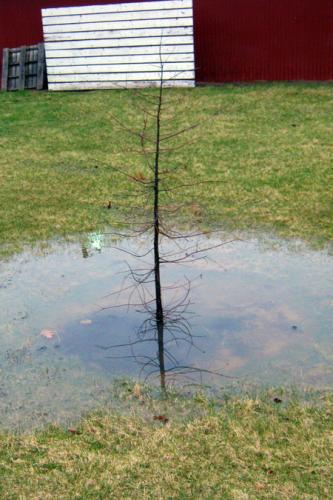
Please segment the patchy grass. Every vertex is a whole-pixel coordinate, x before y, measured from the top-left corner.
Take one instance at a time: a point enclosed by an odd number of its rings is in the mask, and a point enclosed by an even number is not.
[[[286,237],[298,237],[323,243],[333,239],[332,159],[333,155],[332,123],[329,111],[333,103],[332,84],[266,84],[167,91],[166,112],[176,111],[175,126],[200,122],[200,126],[190,133],[191,143],[175,151],[169,164],[180,167],[178,174],[168,179],[168,187],[204,179],[213,183],[172,191],[171,206],[185,199],[189,202],[181,216],[203,225],[218,225],[233,229],[261,229]],[[142,114],[132,107],[137,100],[128,90],[79,93],[47,93],[21,92],[0,94],[0,240],[3,254],[19,250],[23,244],[79,232],[99,229],[108,224],[116,224],[125,212],[128,220],[135,220],[136,206],[146,203],[141,198],[134,200],[124,196],[134,189],[125,177],[116,173],[111,167],[126,168],[140,178],[145,178],[147,171],[143,158],[136,153],[135,138],[127,134],[114,120],[114,115],[133,128],[142,126]],[[176,139],[175,146],[180,146],[181,137]],[[105,207],[112,200],[112,211]]]
[[[174,418],[166,405],[167,424],[136,416],[100,415],[88,417],[73,433],[57,427],[39,433],[18,436],[3,434],[0,441],[0,498],[102,498],[224,498],[229,499],[266,498],[333,498],[333,405],[329,397],[316,406],[293,402],[277,404],[266,398],[229,400],[219,410],[204,400],[194,400],[194,405],[204,405],[204,416],[188,417],[183,422]],[[266,230],[285,237],[298,237],[321,243],[333,240],[332,158],[332,85],[302,84],[269,84],[167,91],[168,116],[174,109],[177,113],[173,126],[201,123],[190,135],[191,143],[175,151],[168,166],[181,168],[167,180],[169,189],[187,183],[196,185],[172,192],[167,202],[172,208],[184,200],[189,202],[179,216],[179,221],[186,219],[202,225],[220,225],[227,229]],[[135,188],[125,177],[115,172],[114,168],[125,168],[143,181],[149,173],[134,141],[114,120],[114,115],[134,129],[141,126],[142,117],[133,106],[133,94],[126,91],[80,93],[0,93],[0,254],[4,256],[20,250],[22,246],[53,237],[99,229],[124,219],[135,222],[145,201],[144,197],[128,198]],[[182,138],[176,138],[174,146],[179,147]],[[112,209],[105,208],[111,200]],[[210,181],[200,185],[199,180]]]
[[[88,418],[71,432],[57,427],[32,435],[2,435],[0,444],[1,498],[33,498],[37,499],[70,498],[94,499],[99,498],[212,498],[238,499],[257,498],[309,498],[313,499],[332,498],[333,490],[333,406],[330,398],[325,398],[320,406],[303,405],[296,401],[278,404],[264,397],[259,399],[232,399],[224,403],[222,409],[216,410],[203,400],[193,402],[205,406],[206,416],[179,422],[170,421],[166,424],[151,420],[113,415],[99,415]]]

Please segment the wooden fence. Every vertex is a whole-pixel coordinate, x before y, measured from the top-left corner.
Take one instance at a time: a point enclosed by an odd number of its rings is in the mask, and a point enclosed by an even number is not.
[[[74,90],[152,86],[159,84],[162,72],[164,86],[194,86],[195,74],[193,30],[193,13],[192,0],[165,0],[161,1],[124,3],[107,5],[42,9],[47,67],[49,90]]]
[[[45,86],[46,80],[45,56],[44,45],[42,42],[41,44],[21,47],[12,49],[4,48],[3,55],[2,78],[2,90],[16,90],[33,89],[42,90]]]

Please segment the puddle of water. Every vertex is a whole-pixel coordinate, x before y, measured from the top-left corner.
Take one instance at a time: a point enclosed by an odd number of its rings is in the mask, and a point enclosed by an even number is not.
[[[136,341],[148,339],[138,328],[145,316],[139,306],[128,309],[107,307],[124,303],[124,296],[109,296],[122,285],[129,266],[137,266],[137,260],[122,250],[146,252],[148,240],[137,242],[123,241],[115,246],[105,240],[101,252],[98,242],[90,241],[91,251],[78,244],[54,244],[44,256],[27,252],[0,266],[0,299],[1,303],[0,330],[0,415],[4,427],[26,427],[46,422],[62,422],[107,403],[110,398],[110,381],[119,376],[145,377],[152,365],[144,370],[145,360],[155,358],[157,343]],[[200,260],[185,264],[165,266],[162,275],[163,283],[171,286],[166,292],[166,302],[180,291],[171,284],[184,282],[184,275],[191,284],[191,303],[184,314],[188,314],[194,346],[180,338],[176,343],[166,338],[168,349],[167,366],[199,367],[204,381],[219,385],[229,381],[208,373],[214,371],[249,382],[262,385],[301,384],[323,387],[333,383],[333,355],[332,332],[333,304],[333,258],[323,252],[308,251],[303,248],[291,251],[282,245],[274,250],[253,240],[235,242],[209,251],[209,260]],[[200,375],[188,369],[182,372],[182,382],[190,383]],[[141,265],[148,267],[149,254]],[[131,299],[138,302],[138,295]],[[217,242],[210,240],[208,246]]]

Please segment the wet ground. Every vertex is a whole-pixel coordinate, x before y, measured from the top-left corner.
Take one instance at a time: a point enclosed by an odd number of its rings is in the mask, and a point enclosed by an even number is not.
[[[53,243],[44,251],[28,251],[0,265],[0,299],[1,303],[0,328],[0,415],[4,427],[26,427],[28,422],[63,422],[110,401],[110,384],[115,377],[137,377],[155,383],[154,363],[157,348],[155,342],[148,342],[140,326],[146,317],[138,294],[129,295],[130,290],[114,295],[115,291],[126,288],[128,268],[150,267],[150,254],[138,261],[131,253],[145,254],[148,248],[148,239],[116,242],[105,236],[91,235],[74,244]],[[182,332],[176,340],[166,336],[167,366],[170,370],[170,382],[182,384],[204,383],[218,386],[235,381],[267,386],[284,384],[327,387],[333,384],[333,354],[332,331],[333,307],[333,257],[326,252],[313,252],[300,243],[290,245],[268,238],[239,240],[206,252],[207,258],[163,266],[162,275],[166,303],[175,301],[190,288],[190,303],[183,311],[184,320],[190,328],[191,338]],[[199,241],[203,248],[218,244],[217,238]],[[121,307],[128,302],[135,303],[134,307]],[[189,239],[186,243],[190,248],[193,243]]]

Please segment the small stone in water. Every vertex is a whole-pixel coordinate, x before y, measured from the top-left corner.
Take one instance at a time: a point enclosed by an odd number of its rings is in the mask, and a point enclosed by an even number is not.
[[[40,332],[40,336],[44,337],[48,339],[52,339],[56,336],[56,332],[53,330],[48,329],[44,329]]]
[[[85,320],[81,320],[80,323],[80,324],[84,325],[88,325],[92,324],[92,320],[88,319],[83,319]]]

